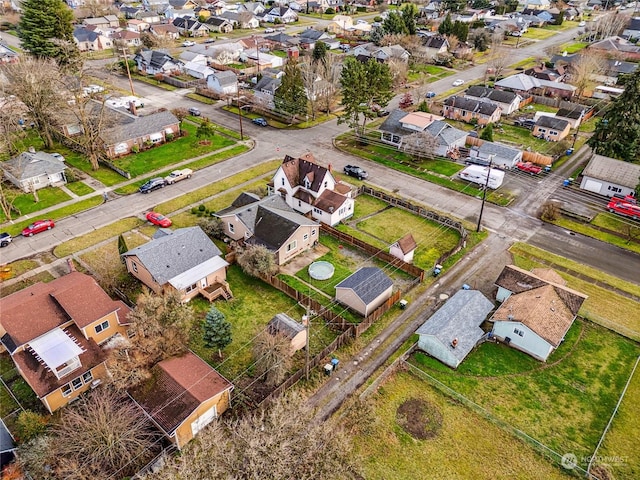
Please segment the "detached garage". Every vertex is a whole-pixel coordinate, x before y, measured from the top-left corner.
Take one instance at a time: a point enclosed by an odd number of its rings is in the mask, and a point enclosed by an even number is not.
[[[582,174],[583,178],[580,187],[582,189],[602,195],[612,197],[617,194],[622,196],[633,195],[640,176],[640,165],[622,161],[600,155],[594,154]]]

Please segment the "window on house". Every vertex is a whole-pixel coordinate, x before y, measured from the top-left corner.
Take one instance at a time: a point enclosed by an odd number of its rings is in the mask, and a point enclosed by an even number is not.
[[[82,381],[86,384],[92,382],[93,378],[92,372],[90,371],[89,371],[82,375]]]
[[[298,206],[301,207],[301,202],[302,201],[298,200]]]
[[[558,135],[558,132],[553,130],[550,130],[549,133],[551,135]]]
[[[287,252],[289,252],[293,250],[297,247],[297,240],[295,240],[293,241],[287,245]]]
[[[324,187],[327,188],[328,187],[328,183],[326,180],[324,183]]]
[[[138,273],[138,271],[137,264],[135,262],[131,262],[131,265],[133,272]]]
[[[82,387],[83,386],[83,382],[82,377],[78,377],[74,379],[73,379],[71,383],[73,389],[76,390]]]
[[[197,289],[197,283],[195,283],[191,285],[187,287],[186,286],[185,292],[188,293],[196,289]]]
[[[308,234],[304,234],[303,236],[303,240],[306,241],[308,240],[309,236]]]
[[[72,389],[71,384],[70,385],[69,383],[62,386],[62,395],[66,397],[70,395],[72,393]]]
[[[283,177],[281,180],[282,186],[286,185],[285,184],[285,180]]]
[[[514,328],[514,333],[522,337],[524,336],[524,331],[520,329],[516,328]]]
[[[538,131],[541,133],[545,133],[548,131],[544,128],[540,128],[539,126]]]
[[[316,229],[312,229],[311,235],[314,236],[316,235]]]
[[[230,232],[230,233],[234,233],[235,229],[234,225],[232,223],[228,223],[228,228]]]
[[[95,330],[96,334],[100,333],[105,330],[109,328],[109,321],[107,320],[95,326]]]

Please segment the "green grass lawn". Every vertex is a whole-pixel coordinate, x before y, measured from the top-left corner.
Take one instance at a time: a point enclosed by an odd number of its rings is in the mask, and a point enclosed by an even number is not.
[[[568,217],[562,217],[551,223],[553,223],[562,227],[582,234],[617,246],[624,249],[640,253],[640,243],[635,242],[631,242],[626,238],[622,238],[619,236],[593,228],[589,224],[578,221]],[[627,225],[631,228],[634,233],[636,238],[638,237],[638,227],[630,221]]]
[[[374,236],[390,244],[398,240],[408,233],[412,234],[418,245],[414,255],[414,265],[424,269],[431,269],[441,255],[455,246],[460,238],[457,231],[442,226],[429,220],[423,219],[403,210],[396,208],[391,208],[358,223],[357,228]]]
[[[366,408],[358,409],[355,420],[346,419],[345,423],[353,424],[354,436],[353,444],[357,455],[362,458],[362,477],[369,480],[450,479],[504,480],[513,478],[558,480],[570,477],[561,470],[556,468],[529,446],[511,436],[494,424],[441,393],[424,380],[409,372],[399,371],[388,380],[370,397],[366,399]],[[411,436],[398,422],[398,409],[406,400],[419,399],[427,402],[433,410],[441,415],[441,428],[433,437],[422,440]],[[433,415],[427,419],[435,423]],[[357,421],[364,416],[366,421]]]
[[[67,149],[60,150],[60,153],[64,155],[67,163],[89,175],[107,186],[112,186],[125,181],[127,179],[114,171],[104,166],[100,166],[98,170],[92,170],[90,163],[84,156],[76,152]]]
[[[565,51],[569,54],[572,54],[577,52],[583,49],[589,45],[589,43],[587,42],[570,42],[572,43],[567,43],[562,45],[559,47],[561,51]]]
[[[128,217],[103,227],[97,229],[89,233],[68,241],[62,243],[54,248],[53,252],[56,257],[62,258],[85,249],[110,238],[119,235],[145,223],[144,221],[136,217]]]
[[[352,220],[359,219],[377,212],[383,210],[388,207],[388,204],[382,200],[368,195],[360,195],[356,198],[354,210],[354,214],[351,219]]]
[[[79,181],[75,182],[69,183],[65,186],[74,193],[79,196],[83,196],[93,192],[95,190],[83,182]]]
[[[27,287],[36,283],[41,282],[46,283],[52,281],[55,277],[47,271],[37,274],[32,276],[27,279],[14,283],[9,286],[5,286],[0,283],[0,297],[4,297]]]
[[[546,363],[532,361],[528,356],[503,345],[485,343],[470,354],[457,371],[453,371],[436,360],[421,353],[415,354],[411,361],[442,382],[505,421],[558,452],[572,452],[579,457],[591,455],[626,382],[636,358],[640,353],[638,344],[592,323],[577,320],[568,332],[564,342]]]
[[[117,166],[130,173],[134,177],[156,170],[166,167],[170,165],[187,159],[214,152],[217,150],[233,145],[234,141],[220,135],[215,135],[208,139],[212,143],[208,145],[201,145],[199,140],[196,136],[197,127],[185,122],[181,127],[186,133],[186,135],[178,139],[136,154],[131,154],[113,161]]]
[[[548,30],[544,28],[529,28],[522,38],[528,39],[543,40],[554,36],[557,32],[552,30]]]
[[[17,196],[13,204],[14,208],[20,212],[20,215],[25,215],[33,213],[43,209],[48,208],[71,199],[69,195],[60,189],[52,187],[46,187],[37,191],[38,201],[35,200],[34,194],[30,193],[23,193]],[[0,217],[3,222],[7,219],[3,217]]]

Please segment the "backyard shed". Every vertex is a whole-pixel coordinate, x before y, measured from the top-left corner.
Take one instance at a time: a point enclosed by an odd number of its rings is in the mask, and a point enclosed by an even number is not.
[[[390,250],[390,254],[401,260],[408,263],[412,263],[414,255],[415,249],[417,248],[417,244],[415,240],[412,235],[409,233],[391,245]]]
[[[419,335],[418,348],[437,359],[446,365],[455,369],[473,349],[484,333],[480,326],[495,306],[478,290],[460,290],[454,295],[415,332]]]
[[[336,300],[366,317],[391,297],[393,286],[393,281],[380,269],[376,267],[362,267],[337,285],[336,286]]]
[[[286,314],[284,313],[277,313],[270,321],[267,326],[267,331],[272,335],[282,335],[290,340],[290,355],[293,355],[297,351],[305,347],[307,334],[305,325],[295,320]]]

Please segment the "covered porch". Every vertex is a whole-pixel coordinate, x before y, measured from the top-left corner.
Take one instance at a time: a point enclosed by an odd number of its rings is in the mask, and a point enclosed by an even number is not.
[[[221,297],[226,300],[230,300],[233,296],[230,287],[228,283],[223,281],[214,283],[205,287],[199,287],[199,293],[210,302],[212,302]]]

